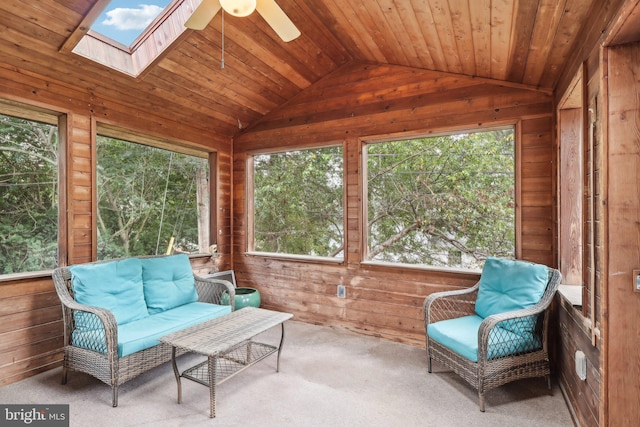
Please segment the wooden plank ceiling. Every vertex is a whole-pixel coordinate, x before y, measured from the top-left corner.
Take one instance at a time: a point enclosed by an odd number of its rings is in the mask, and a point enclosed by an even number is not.
[[[583,25],[591,14],[600,12],[608,2],[597,0],[276,0],[302,33],[301,37],[289,43],[282,42],[257,12],[246,18],[226,16],[224,29],[225,69],[220,68],[222,30],[219,13],[203,31],[186,30],[141,77],[134,78],[60,49],[100,0],[51,0],[33,1],[3,0],[0,4],[0,68],[16,68],[25,73],[35,73],[87,91],[96,98],[153,109],[163,106],[158,115],[174,119],[184,114],[201,123],[202,130],[226,138],[232,137],[286,103],[302,91],[344,65],[358,62],[391,64],[481,77],[552,90],[557,83],[564,64],[579,40]]]

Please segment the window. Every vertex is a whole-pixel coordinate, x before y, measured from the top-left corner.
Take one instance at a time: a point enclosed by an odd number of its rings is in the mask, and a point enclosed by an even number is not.
[[[209,174],[208,159],[99,135],[97,141],[98,214],[97,220],[98,238],[98,259],[110,259],[129,256],[148,255],[176,252],[185,253],[207,253],[209,246]]]
[[[344,255],[343,171],[343,151],[341,146],[333,147],[255,155],[253,159],[253,226],[252,231],[253,239],[250,243],[250,250],[270,253],[326,257],[343,259]]]
[[[39,114],[47,123],[29,119],[0,114],[0,274],[49,270],[58,266],[58,130],[56,117]]]
[[[373,261],[469,269],[480,269],[487,256],[515,257],[515,183],[514,166],[515,162],[514,129],[510,128],[372,143],[365,145],[368,224],[367,229],[367,259]]]
[[[142,1],[120,0],[112,0],[109,5],[95,21],[91,26],[91,30],[95,31],[126,46],[130,46],[167,7],[171,0],[146,0]]]

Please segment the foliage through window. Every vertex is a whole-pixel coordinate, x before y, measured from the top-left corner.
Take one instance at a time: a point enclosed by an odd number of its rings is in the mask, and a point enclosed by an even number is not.
[[[46,270],[55,268],[58,264],[58,130],[54,125],[0,114],[0,274]]]
[[[384,142],[367,145],[368,227],[368,259],[374,261],[470,269],[480,269],[487,256],[515,257],[515,177],[514,173],[515,155],[513,128],[504,129]]]
[[[197,157],[103,136],[97,136],[98,222],[98,259],[111,259],[129,256],[163,254],[167,252],[207,253],[209,244],[209,171],[207,159]]]
[[[253,229],[253,250],[260,252],[340,258],[344,256],[343,172],[343,151],[341,146],[333,147],[257,155],[253,156],[253,210],[254,214]]]

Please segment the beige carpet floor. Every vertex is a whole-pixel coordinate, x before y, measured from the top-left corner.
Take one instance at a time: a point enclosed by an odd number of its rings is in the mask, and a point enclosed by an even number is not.
[[[217,418],[209,419],[209,392],[203,385],[183,380],[183,404],[176,404],[177,387],[170,363],[161,366],[121,386],[118,407],[111,407],[111,392],[108,386],[84,374],[70,372],[67,385],[60,385],[60,368],[0,388],[0,404],[69,404],[71,426],[85,427],[114,426],[302,426],[394,427],[421,426],[484,427],[573,426],[572,418],[557,384],[549,391],[543,378],[517,381],[488,393],[485,413],[478,411],[476,392],[456,375],[434,363],[434,373],[428,374],[424,349],[337,329],[290,321],[286,325],[286,333],[279,374],[275,372],[275,354],[217,387]],[[274,328],[259,337],[265,342],[278,343],[280,328]],[[197,360],[192,354],[179,358],[179,365],[183,367]]]

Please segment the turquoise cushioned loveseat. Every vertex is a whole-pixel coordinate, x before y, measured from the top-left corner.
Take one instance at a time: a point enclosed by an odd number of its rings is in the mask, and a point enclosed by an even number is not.
[[[113,407],[117,406],[118,385],[171,359],[171,347],[159,342],[159,338],[169,333],[230,313],[234,306],[221,304],[221,296],[226,293],[234,295],[234,286],[226,281],[194,276],[188,256],[183,254],[172,256],[142,257],[75,265],[54,270],[53,277],[56,290],[63,306],[64,338],[63,383],[66,383],[68,369],[87,373],[110,385],[113,391]]]

